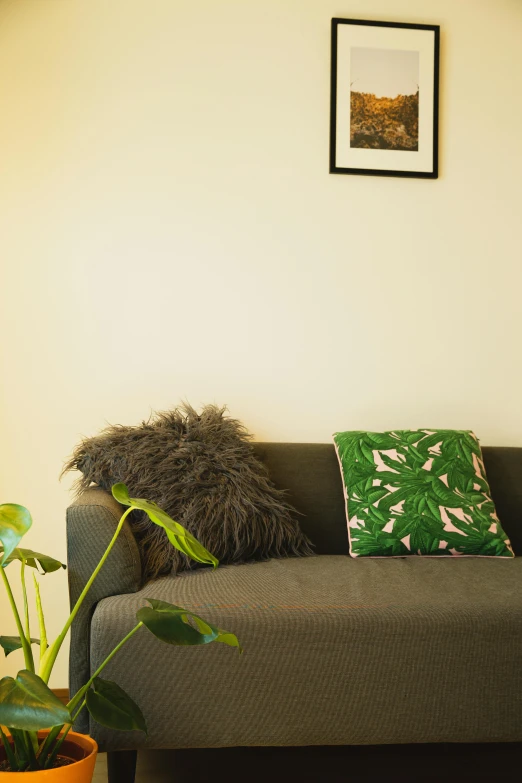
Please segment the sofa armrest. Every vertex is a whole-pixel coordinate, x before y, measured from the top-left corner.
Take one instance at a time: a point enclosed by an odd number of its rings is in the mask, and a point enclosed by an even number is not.
[[[85,599],[72,625],[69,670],[69,684],[71,696],[90,678],[90,626],[92,614],[97,603],[107,596],[136,592],[140,587],[142,576],[139,549],[129,525],[125,523],[114,546]],[[74,605],[111,540],[124,509],[109,493],[95,486],[87,490],[67,509],[67,545],[69,592],[71,607]],[[88,717],[83,714],[76,723],[76,730],[88,731]]]

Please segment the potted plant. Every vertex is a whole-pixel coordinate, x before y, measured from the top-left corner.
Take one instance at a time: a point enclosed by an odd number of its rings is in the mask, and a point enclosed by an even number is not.
[[[38,581],[33,574],[34,592],[39,628],[39,639],[31,636],[26,570],[40,568],[43,575],[66,567],[56,559],[18,546],[33,523],[27,508],[14,504],[0,505],[0,573],[18,630],[18,636],[0,636],[0,643],[6,655],[17,649],[23,649],[25,668],[14,677],[7,676],[0,680],[0,781],[22,781],[25,773],[31,783],[88,783],[92,780],[97,750],[95,740],[70,730],[82,709],[87,709],[96,721],[112,729],[146,731],[146,723],[139,707],[117,684],[101,677],[103,669],[126,642],[144,628],[166,643],[177,645],[197,645],[220,642],[242,650],[235,635],[221,630],[186,609],[156,599],[147,599],[149,605],[138,609],[136,624],[107,657],[85,685],[64,705],[48,687],[48,681],[60,649],[85,597],[106,560],[132,510],[139,509],[145,512],[153,523],[163,528],[171,544],[186,555],[199,562],[217,567],[218,561],[182,526],[173,520],[153,502],[130,497],[126,486],[120,483],[113,486],[112,494],[119,503],[127,507],[120,519],[112,539],[73,608],[59,636],[48,645]],[[24,612],[18,610],[8,577],[9,565],[19,561]],[[35,661],[32,645],[39,645],[39,662]]]

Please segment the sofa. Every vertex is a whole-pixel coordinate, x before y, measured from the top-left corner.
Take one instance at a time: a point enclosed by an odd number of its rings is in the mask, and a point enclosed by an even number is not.
[[[125,527],[73,625],[70,659],[70,689],[75,693],[135,623],[135,613],[149,596],[184,606],[239,637],[245,654],[218,644],[189,649],[164,645],[143,628],[128,642],[106,668],[103,677],[117,681],[142,708],[149,733],[111,731],[91,721],[85,710],[75,728],[91,734],[109,755],[109,780],[133,783],[137,749],[287,748],[294,756],[324,753],[331,746],[413,746],[481,743],[519,743],[522,739],[522,558],[349,558],[343,486],[335,450],[331,444],[259,443],[254,446],[276,486],[288,490],[288,499],[300,513],[301,527],[315,545],[316,556],[196,569],[142,584],[139,548],[129,526]],[[66,510],[70,600],[74,603],[112,536],[123,509],[107,492],[91,487]],[[498,514],[518,556],[522,553],[522,449],[484,447],[486,469]]]

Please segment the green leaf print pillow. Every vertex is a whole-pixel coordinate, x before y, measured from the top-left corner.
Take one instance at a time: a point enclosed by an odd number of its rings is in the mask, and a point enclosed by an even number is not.
[[[475,435],[468,431],[442,430],[398,430],[379,433],[358,431],[335,433],[334,440],[341,468],[346,502],[351,557],[371,557],[416,555],[435,556],[478,556],[515,557],[510,543],[498,520],[486,476],[480,446]]]

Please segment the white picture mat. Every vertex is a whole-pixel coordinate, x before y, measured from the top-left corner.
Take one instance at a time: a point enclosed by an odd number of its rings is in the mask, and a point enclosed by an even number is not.
[[[341,168],[353,168],[423,172],[433,172],[433,117],[434,95],[434,58],[435,36],[434,31],[400,28],[378,27],[362,25],[337,24],[337,70],[336,153],[335,166]],[[350,103],[351,47],[365,47],[377,49],[411,50],[419,52],[419,151],[359,149],[350,147]]]

